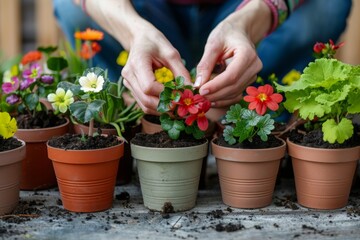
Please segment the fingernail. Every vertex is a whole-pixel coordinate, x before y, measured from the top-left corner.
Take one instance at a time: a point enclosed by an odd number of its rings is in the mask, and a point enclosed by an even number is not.
[[[217,104],[215,102],[211,102],[211,106],[213,107]]]
[[[195,84],[194,82],[194,87],[199,87],[200,86],[202,81],[202,77],[200,76],[199,75],[196,79]]]
[[[209,90],[205,89],[200,89],[199,93],[201,93],[199,94],[203,96],[209,93]]]

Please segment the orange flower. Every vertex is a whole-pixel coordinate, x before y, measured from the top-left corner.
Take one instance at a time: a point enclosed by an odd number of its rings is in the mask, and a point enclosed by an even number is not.
[[[29,52],[23,56],[21,61],[22,65],[25,65],[32,62],[37,61],[41,59],[42,55],[40,51],[31,51]]]
[[[101,46],[96,42],[92,42],[91,45],[91,49],[89,48],[89,44],[85,43],[82,45],[82,49],[81,50],[80,55],[83,59],[87,60],[93,57],[97,53],[101,50]]]
[[[75,32],[74,37],[77,39],[92,41],[98,41],[103,39],[103,32],[95,30],[88,28],[86,30],[81,32],[79,31]]]

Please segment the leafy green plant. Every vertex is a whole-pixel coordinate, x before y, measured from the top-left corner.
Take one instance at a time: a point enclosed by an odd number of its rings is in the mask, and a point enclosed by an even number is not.
[[[185,85],[183,76],[178,76],[172,80],[164,82],[164,89],[160,95],[157,111],[161,113],[160,118],[161,126],[164,131],[166,131],[171,139],[179,139],[181,132],[191,135],[196,139],[200,139],[204,137],[206,131],[209,125],[207,117],[205,115],[210,108],[211,104],[206,98],[202,96],[190,85]]]
[[[221,123],[225,125],[223,133],[224,140],[229,144],[232,145],[238,142],[241,143],[245,141],[252,142],[255,135],[259,136],[262,141],[268,141],[268,136],[275,127],[274,126],[275,121],[268,112],[268,110],[275,111],[279,109],[279,104],[283,98],[279,93],[274,93],[272,85],[266,84],[263,86],[259,86],[258,88],[251,86],[247,87],[246,91],[248,95],[244,96],[244,102],[249,103],[245,109],[240,103],[231,106]]]
[[[51,103],[56,113],[65,113],[69,110],[71,118],[73,122],[89,123],[89,130],[88,135],[92,136],[94,131],[93,127],[95,121],[103,125],[110,124],[116,129],[120,137],[125,130],[125,125],[128,123],[134,123],[142,117],[143,113],[141,109],[136,107],[136,101],[127,107],[121,94],[125,91],[121,78],[118,83],[110,82],[107,76],[107,72],[100,68],[96,67],[92,68],[86,69],[82,76],[73,83],[64,81],[59,83],[56,92],[48,95],[48,99]]]
[[[324,47],[317,52],[325,52],[324,56],[309,63],[301,75],[300,79],[289,86],[285,86],[277,85],[277,90],[285,93],[286,100],[283,105],[289,112],[298,114],[298,117],[311,123],[316,123],[321,126],[323,134],[323,140],[332,143],[342,143],[353,136],[354,132],[354,127],[351,118],[352,114],[356,114],[360,113],[360,66],[354,66],[329,57],[328,51],[335,51],[338,47],[332,43],[320,45]],[[325,48],[332,48],[328,50]]]

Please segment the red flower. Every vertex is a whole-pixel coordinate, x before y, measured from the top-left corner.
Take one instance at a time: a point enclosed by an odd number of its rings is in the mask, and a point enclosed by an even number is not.
[[[344,44],[344,42],[342,42],[337,45],[335,45],[332,39],[329,39],[329,44],[332,50],[336,50],[343,46]]]
[[[91,42],[91,50],[89,47],[89,43],[86,42],[82,44],[82,48],[80,54],[80,55],[83,59],[87,60],[93,57],[97,53],[101,50],[101,46],[96,42]]]
[[[198,94],[197,94],[194,96],[192,91],[189,89],[185,89],[184,92],[180,93],[181,95],[179,102],[174,102],[174,104],[178,105],[177,113],[180,117],[184,117],[185,116],[189,113],[191,114],[195,114],[198,113],[198,108],[197,104],[205,100],[204,97]]]
[[[189,126],[191,126],[196,119],[197,123],[197,124],[200,130],[204,131],[207,130],[208,126],[208,120],[205,114],[210,108],[211,104],[209,100],[204,99],[204,101],[198,104],[198,111],[196,114],[192,114],[187,117],[185,121],[185,123]]]
[[[251,86],[247,87],[246,91],[248,95],[244,97],[245,101],[250,103],[248,107],[251,110],[256,109],[256,112],[260,115],[264,115],[268,107],[271,111],[276,111],[279,107],[278,103],[280,103],[283,99],[282,95],[277,93],[273,93],[273,88],[271,85],[267,84],[263,86],[261,86],[258,88]]]
[[[41,52],[39,51],[31,51],[29,52],[23,56],[21,61],[22,65],[27,65],[25,64],[29,63],[40,60],[42,56]]]
[[[324,43],[318,42],[313,46],[313,51],[316,53],[321,53],[324,48],[326,47]]]

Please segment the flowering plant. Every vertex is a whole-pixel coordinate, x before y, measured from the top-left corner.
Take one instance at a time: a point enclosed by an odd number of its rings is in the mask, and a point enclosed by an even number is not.
[[[335,45],[330,39],[329,43],[315,43],[314,50],[318,57],[306,67],[301,75],[300,79],[290,86],[285,86],[277,85],[277,89],[285,93],[286,100],[283,106],[290,112],[296,112],[299,118],[306,121],[308,126],[315,127],[315,122],[320,125],[323,135],[323,140],[330,143],[342,143],[353,136],[354,132],[354,127],[351,119],[351,115],[360,113],[360,104],[359,100],[360,92],[360,67],[347,64],[332,58],[336,50],[343,44]]]
[[[12,118],[8,112],[0,112],[0,152],[11,150],[16,148],[22,146],[22,143],[17,139],[13,137],[18,128],[17,127],[17,123],[15,118]]]
[[[268,136],[275,127],[274,126],[275,121],[267,111],[269,110],[274,111],[279,110],[279,104],[283,99],[282,95],[278,93],[274,93],[273,87],[268,84],[257,88],[253,86],[246,87],[246,92],[248,95],[244,96],[243,100],[248,103],[247,108],[242,106],[240,103],[231,106],[221,123],[225,125],[223,133],[224,140],[229,144],[232,145],[238,142],[241,143],[246,140],[252,142],[254,137],[258,135],[262,141],[268,141]]]
[[[18,114],[29,114],[34,117],[37,112],[47,110],[41,103],[41,98],[46,97],[47,93],[53,90],[61,79],[61,71],[67,68],[68,64],[65,58],[58,56],[53,56],[57,50],[57,47],[39,47],[37,50],[29,52],[23,56],[19,62],[17,62],[4,72],[1,86],[2,92],[2,99],[6,101],[6,104],[15,108]],[[4,110],[7,108],[3,105]]]
[[[183,76],[178,76],[170,81],[163,81],[164,89],[160,95],[157,111],[161,113],[160,118],[161,126],[164,131],[166,131],[171,139],[178,139],[183,131],[187,134],[192,135],[195,139],[199,139],[203,138],[209,125],[207,117],[205,115],[210,108],[211,104],[206,98],[202,96],[190,85],[185,85]]]
[[[56,113],[65,113],[69,110],[73,122],[89,123],[89,136],[93,136],[94,121],[104,125],[109,124],[113,126],[117,131],[117,133],[120,137],[125,130],[125,124],[135,122],[142,117],[143,113],[140,108],[136,108],[136,101],[127,107],[121,94],[124,92],[125,88],[122,83],[122,79],[120,79],[118,83],[110,82],[107,77],[107,73],[102,69],[97,67],[87,69],[79,79],[74,83],[64,81],[59,83],[55,93],[50,93],[47,98],[52,105]]]

